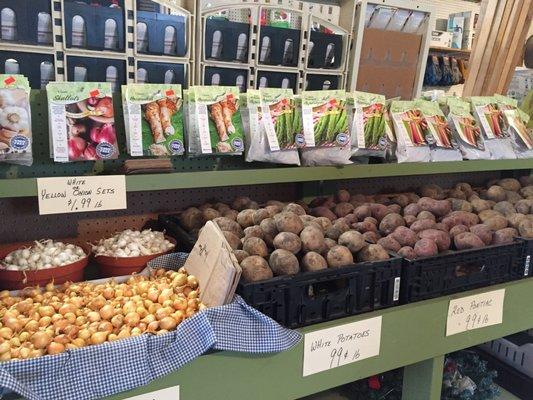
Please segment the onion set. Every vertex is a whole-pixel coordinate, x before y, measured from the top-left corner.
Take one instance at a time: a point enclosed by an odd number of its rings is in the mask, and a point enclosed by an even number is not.
[[[153,231],[149,229],[141,231],[136,231],[128,229],[109,238],[100,240],[96,245],[92,245],[95,256],[124,257],[133,257],[153,255],[166,252],[172,249],[174,246],[170,241],[166,239],[163,232]]]
[[[146,333],[159,335],[174,330],[184,320],[206,307],[199,301],[199,285],[196,277],[187,274],[186,269],[182,268],[177,271],[168,271],[163,269],[153,270],[149,276],[135,275],[123,283],[118,283],[113,280],[100,284],[89,282],[75,283],[69,282],[56,287],[51,283],[44,288],[36,287],[25,288],[14,297],[9,291],[0,291],[0,361],[34,358],[39,356],[59,354],[65,351],[122,339]]]

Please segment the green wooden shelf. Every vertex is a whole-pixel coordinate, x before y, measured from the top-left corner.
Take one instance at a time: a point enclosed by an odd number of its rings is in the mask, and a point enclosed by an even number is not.
[[[288,351],[271,355],[254,355],[229,352],[217,352],[202,356],[179,370],[138,389],[107,398],[107,400],[117,400],[173,386],[180,385],[180,399],[255,400],[272,400],[295,399],[325,390],[379,373],[404,366],[404,400],[440,400],[443,355],[517,332],[533,328],[533,277],[523,280],[468,292],[319,324],[301,329],[303,333],[383,315],[380,356],[367,359],[302,378],[303,342]],[[450,299],[492,290],[506,287],[503,323],[447,337],[445,336],[446,316]]]
[[[356,164],[339,167],[287,167],[252,169],[224,170],[170,173],[166,174],[132,175],[126,177],[127,191],[143,191],[177,189],[245,185],[332,180],[411,175],[426,175],[467,172],[533,169],[533,159],[521,159],[519,160],[490,160],[422,163],[382,164],[372,164],[366,165]],[[0,198],[36,196],[37,192],[36,178],[22,178],[18,179],[0,179]]]

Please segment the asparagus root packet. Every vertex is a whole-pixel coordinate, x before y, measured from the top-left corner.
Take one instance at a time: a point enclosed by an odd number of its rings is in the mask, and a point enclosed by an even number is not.
[[[183,103],[181,92],[181,85],[153,84],[130,84],[123,87],[124,112],[128,149],[131,156],[165,156],[180,155],[184,153]]]
[[[518,158],[533,158],[533,130],[527,128],[530,116],[517,107],[517,101],[508,97],[496,94],[494,97],[497,102],[499,108],[502,112],[504,121],[504,127],[511,139],[516,154]]]
[[[114,113],[111,84],[107,83],[83,82],[51,82],[46,86],[49,111],[49,128],[51,139],[51,154],[55,162],[64,162],[109,159],[117,158],[119,154],[115,129]]]
[[[427,130],[427,123],[421,111],[416,105],[415,101],[392,101],[390,107],[390,112],[397,141],[396,155],[399,163],[404,162],[426,162],[430,161],[430,152],[429,145],[426,139],[425,134]]]
[[[21,75],[0,75],[0,162],[30,166],[33,162],[32,151],[32,139],[31,120],[30,99],[29,101],[30,87],[27,78]]]

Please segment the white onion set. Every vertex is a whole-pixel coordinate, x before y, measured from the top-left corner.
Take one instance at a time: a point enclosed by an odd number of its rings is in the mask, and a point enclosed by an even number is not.
[[[175,329],[179,323],[206,307],[199,301],[199,285],[197,279],[182,268],[177,271],[156,270],[148,277],[137,274],[124,283],[118,283],[112,280],[103,284],[95,284],[90,282],[74,283],[68,282],[59,287],[49,284],[43,289],[38,287],[25,289],[17,296],[13,296],[7,291],[0,292],[0,361],[15,360],[62,353],[66,350],[104,343],[139,335],[144,333],[163,334]]]
[[[152,255],[166,252],[172,249],[174,246],[170,241],[166,239],[163,232],[153,231],[149,229],[141,231],[127,230],[120,232],[109,238],[98,241],[93,247],[93,252],[95,256],[126,257],[134,257]]]
[[[75,245],[51,240],[47,240],[35,241],[33,246],[15,250],[7,254],[5,258],[0,263],[0,269],[16,271],[33,271],[54,268],[74,263],[88,256],[81,247]]]

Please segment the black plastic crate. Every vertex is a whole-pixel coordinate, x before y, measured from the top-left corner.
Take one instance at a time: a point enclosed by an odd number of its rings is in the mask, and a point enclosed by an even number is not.
[[[161,229],[165,230],[165,233],[175,239],[177,243],[177,249],[184,252],[190,252],[194,246],[196,242],[197,238],[186,231],[181,225],[178,218],[178,214],[162,214],[158,216],[158,221],[160,225]]]
[[[523,242],[523,248],[521,260],[521,265],[523,265],[523,276],[533,276],[533,269],[531,265],[531,260],[533,256],[533,239],[528,239],[520,238]]]
[[[445,254],[413,260],[404,259],[402,273],[402,284],[400,296],[402,304],[433,298],[514,280],[524,277],[524,268],[523,257],[525,242],[521,240],[508,244],[488,246],[483,248],[455,251]]]

